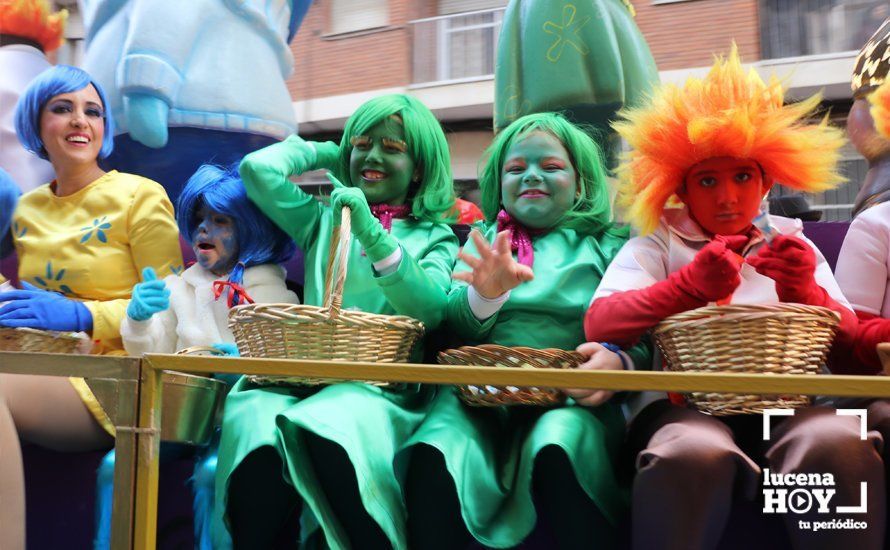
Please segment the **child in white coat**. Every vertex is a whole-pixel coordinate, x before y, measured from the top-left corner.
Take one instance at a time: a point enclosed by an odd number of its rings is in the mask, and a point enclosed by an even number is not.
[[[246,303],[299,303],[298,296],[285,287],[285,271],[279,264],[285,262],[295,251],[295,243],[265,216],[247,197],[237,169],[204,164],[188,181],[177,202],[176,218],[181,233],[193,248],[197,261],[183,272],[158,280],[150,267],[143,271],[144,281],[136,285],[121,330],[124,347],[131,356],[149,352],[170,353],[193,346],[212,346],[231,355],[238,355],[233,336],[227,325],[229,308]],[[216,459],[215,445],[197,462],[193,478],[196,548],[204,549],[226,547],[229,541],[210,541],[210,522]],[[100,468],[97,537],[95,548],[107,548],[106,516],[110,522],[111,472],[113,468],[113,453],[109,453]],[[102,505],[106,493],[108,514]]]
[[[227,326],[228,312],[232,306],[250,302],[267,303],[283,302],[298,303],[298,297],[284,285],[285,270],[278,264],[290,258],[295,249],[294,243],[249,201],[237,171],[204,164],[189,180],[178,201],[176,216],[180,231],[192,246],[198,261],[182,273],[157,281],[151,269],[146,269],[143,282],[134,287],[132,299],[121,328],[125,348],[130,355],[140,355],[145,352],[170,353],[189,347],[235,342]]]

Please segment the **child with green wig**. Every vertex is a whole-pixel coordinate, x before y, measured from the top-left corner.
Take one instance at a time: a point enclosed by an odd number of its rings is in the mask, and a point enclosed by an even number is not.
[[[475,229],[457,264],[448,300],[447,324],[467,345],[486,344],[577,350],[590,359],[580,368],[618,370],[651,361],[651,350],[644,345],[624,351],[608,343],[585,343],[583,315],[606,268],[628,237],[626,231],[613,226],[605,173],[599,149],[587,134],[556,113],[523,116],[503,130],[490,147],[479,178],[486,221]],[[560,547],[613,547],[617,542],[616,527],[626,507],[626,494],[617,481],[614,469],[624,431],[624,418],[608,391],[569,390],[573,400],[555,409],[470,407],[461,403],[454,391],[441,390],[436,397],[432,409],[398,458],[409,462],[405,486],[409,517],[409,543],[412,548],[465,548],[472,537],[487,547],[506,548],[519,544],[534,528],[537,516],[532,497],[552,527]]]
[[[352,246],[349,257],[342,306],[379,314],[406,315],[422,321],[429,331],[444,321],[448,289],[459,242],[445,221],[455,204],[448,148],[442,128],[427,107],[407,95],[387,95],[366,102],[348,119],[340,144],[307,142],[296,136],[246,156],[239,169],[249,198],[299,245],[305,254],[305,303],[321,306],[331,234],[345,205],[351,209]],[[433,393],[426,387],[392,391],[357,382],[342,383],[319,388],[255,385],[242,378],[226,400],[217,474],[217,513],[223,514],[236,547],[253,548],[290,547],[312,533],[300,532],[300,515],[319,524],[330,548],[405,546],[405,508],[393,462],[396,451],[407,441],[428,411]],[[323,167],[336,174],[329,208],[288,180],[292,176]]]

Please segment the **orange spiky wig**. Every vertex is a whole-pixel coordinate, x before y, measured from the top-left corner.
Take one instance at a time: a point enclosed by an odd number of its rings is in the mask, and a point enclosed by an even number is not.
[[[61,45],[63,38],[63,33],[68,14],[66,9],[52,14],[48,0],[0,0],[0,34],[16,35],[39,43],[45,53],[56,49]]]
[[[890,140],[890,78],[882,83],[868,98],[871,104],[871,114],[874,121],[875,127],[881,135]]]
[[[746,73],[742,67],[737,48],[734,44],[728,59],[719,55],[705,79],[691,78],[681,87],[668,83],[655,90],[648,104],[621,113],[622,120],[612,125],[633,149],[623,157],[618,170],[620,181],[620,203],[626,208],[628,219],[646,235],[655,229],[667,202],[673,198],[689,169],[701,161],[716,157],[744,158],[756,161],[767,175],[787,186],[807,192],[817,192],[837,186],[844,181],[836,169],[844,139],[841,131],[829,126],[827,118],[816,124],[804,121],[819,106],[820,96],[815,96],[795,104],[784,105],[784,88],[774,76],[767,85],[753,69]]]

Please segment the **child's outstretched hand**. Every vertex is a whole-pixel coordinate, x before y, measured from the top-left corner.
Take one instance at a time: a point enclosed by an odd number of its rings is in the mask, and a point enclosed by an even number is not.
[[[600,344],[593,342],[588,342],[581,345],[575,350],[590,359],[576,368],[584,370],[623,370],[623,362],[618,354],[609,350]],[[598,406],[608,401],[614,395],[614,391],[589,389],[566,389],[565,393],[574,399],[579,405],[593,407]]]
[[[163,280],[158,280],[154,268],[146,267],[143,271],[143,282],[134,285],[132,296],[127,309],[127,316],[136,321],[146,321],[156,314],[169,308],[169,301],[170,293]]]
[[[793,236],[779,235],[773,239],[770,245],[762,247],[756,256],[748,259],[748,263],[759,273],[775,280],[776,291],[781,301],[808,304],[817,286],[815,279],[816,259],[814,251],[806,242]]]
[[[479,254],[479,258],[466,254],[462,251],[458,253],[459,258],[472,268],[472,271],[454,272],[452,278],[466,282],[474,287],[477,293],[484,298],[493,299],[500,296],[524,282],[530,281],[535,277],[531,268],[516,261],[513,257],[511,248],[509,231],[498,232],[494,245],[490,246],[479,231],[472,229],[470,236]]]

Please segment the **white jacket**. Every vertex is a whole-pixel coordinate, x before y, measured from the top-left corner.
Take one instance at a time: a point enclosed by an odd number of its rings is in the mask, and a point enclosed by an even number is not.
[[[711,240],[683,208],[666,210],[661,223],[653,233],[644,237],[636,237],[627,242],[610,265],[594,295],[592,301],[618,292],[645,288],[668,277],[672,273],[690,263],[698,251]],[[850,306],[832,274],[830,267],[817,247],[803,235],[803,228],[800,220],[771,216],[771,226],[779,233],[800,238],[814,249],[817,261],[815,280],[835,300],[846,307]],[[741,304],[766,304],[779,302],[774,280],[759,273],[750,265],[745,262],[740,270],[741,283],[731,297],[730,303]],[[746,257],[753,255],[766,243],[761,237],[750,242],[741,254]]]
[[[126,352],[137,357],[145,353],[172,353],[185,348],[196,346],[207,346],[222,342],[234,344],[234,338],[227,325],[229,309],[227,305],[225,292],[218,300],[214,299],[212,285],[219,277],[206,270],[198,264],[194,264],[180,275],[170,275],[163,280],[170,291],[170,308],[154,315],[148,321],[138,321],[125,317],[121,325],[121,333]],[[245,268],[242,285],[250,297],[257,303],[299,303],[297,296],[286,288],[284,279],[285,271],[281,266],[269,264]]]
[[[864,211],[852,222],[842,246],[835,271],[838,284],[850,301],[854,309],[885,318],[890,318],[890,202],[885,202],[874,206]]]
[[[711,240],[688,214],[686,207],[679,209],[666,209],[659,226],[651,235],[634,237],[624,245],[608,268],[593,297],[592,302],[618,292],[642,289],[662,280],[691,262],[697,252]],[[827,262],[816,246],[803,235],[803,227],[800,220],[771,216],[771,227],[781,234],[798,237],[808,243],[814,250],[817,262],[815,280],[837,302],[849,308],[849,304],[840,289]],[[767,304],[779,302],[774,280],[758,273],[751,265],[744,263],[740,271],[741,283],[731,297],[730,304]],[[660,392],[641,392],[628,401],[629,413],[632,417],[650,403],[667,395]],[[751,241],[741,254],[746,257],[754,255],[766,243],[761,237]],[[652,369],[661,370],[661,355],[656,347]]]

